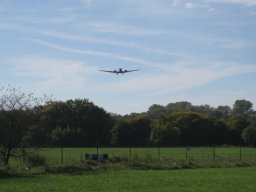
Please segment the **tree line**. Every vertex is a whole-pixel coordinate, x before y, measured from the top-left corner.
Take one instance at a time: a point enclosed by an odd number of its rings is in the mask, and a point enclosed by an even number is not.
[[[35,97],[33,93],[25,93],[16,88],[9,87],[0,89],[0,160],[7,165],[11,155],[18,156],[21,154],[16,150],[21,146],[30,147],[78,147],[101,146],[127,146],[138,147],[155,146],[214,145],[238,145],[243,144],[256,146],[256,112],[254,111],[252,102],[245,100],[236,100],[232,107],[224,106],[212,107],[208,105],[202,105],[196,106],[186,101],[171,103],[165,106],[155,104],[149,107],[148,111],[141,113],[133,113],[123,116],[106,112],[105,110],[87,99],[78,99],[62,101],[57,101],[49,99]]]

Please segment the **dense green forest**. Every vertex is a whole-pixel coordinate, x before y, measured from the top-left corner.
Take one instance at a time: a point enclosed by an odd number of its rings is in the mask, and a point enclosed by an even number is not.
[[[10,156],[15,148],[22,146],[29,147],[55,147],[53,146],[72,147],[105,146],[130,146],[135,147],[158,146],[183,146],[187,145],[194,146],[225,145],[247,145],[252,146],[256,145],[256,113],[253,109],[253,103],[247,100],[236,100],[232,107],[224,106],[212,107],[208,105],[193,105],[189,102],[185,101],[170,103],[165,106],[154,104],[144,113],[134,113],[123,116],[106,112],[105,110],[87,99],[78,99],[63,101],[48,100],[44,102],[41,102],[31,94],[26,94],[15,88],[1,89],[0,102],[0,158],[7,164]]]

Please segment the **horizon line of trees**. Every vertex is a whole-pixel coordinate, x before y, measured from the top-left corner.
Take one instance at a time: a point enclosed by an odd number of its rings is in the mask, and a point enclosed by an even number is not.
[[[165,106],[155,104],[149,107],[148,112],[137,114],[132,114],[121,117],[113,129],[126,132],[124,127],[134,127],[132,122],[140,117],[140,121],[150,122],[149,124],[145,123],[143,128],[148,127],[149,130],[145,136],[144,140],[148,139],[146,145],[168,146],[201,145],[239,145],[244,144],[252,146],[256,146],[256,112],[254,111],[252,102],[243,99],[241,100],[236,100],[232,108],[228,106],[219,106],[215,108],[208,105],[192,105],[190,102],[184,101],[174,103],[170,103]],[[130,134],[130,138],[125,143],[119,142],[114,142],[115,144],[122,145],[126,145],[129,140],[132,141],[133,135]],[[145,143],[141,143],[141,146],[145,146]],[[128,138],[129,134],[126,134]],[[123,138],[121,141],[125,141]]]
[[[20,146],[30,147],[51,147],[55,146],[62,147],[115,146],[137,147],[158,146],[174,146],[195,145],[199,146],[210,145],[239,145],[244,144],[252,146],[256,146],[256,112],[254,111],[252,102],[245,100],[236,100],[232,108],[228,106],[219,106],[215,108],[208,105],[202,105],[196,106],[186,101],[171,103],[165,106],[154,104],[150,106],[147,112],[139,113],[133,113],[124,116],[111,114],[87,99],[78,99],[62,101],[56,101],[36,98],[33,94],[25,94],[19,89],[9,87],[0,89],[0,159],[4,164],[8,164],[10,156],[18,156],[22,154],[17,150]]]

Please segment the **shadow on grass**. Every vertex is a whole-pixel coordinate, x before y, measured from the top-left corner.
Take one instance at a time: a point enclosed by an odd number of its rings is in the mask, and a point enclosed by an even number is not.
[[[34,167],[28,168],[24,168],[18,167],[20,168],[8,167],[0,167],[0,179],[7,178],[33,178],[47,174],[62,174],[73,175],[77,175],[84,174],[82,175],[93,174],[100,174],[110,170],[111,169],[106,169],[102,168],[99,163],[91,162],[93,163],[87,163],[76,165],[64,165],[53,167],[45,166],[47,167],[41,166]]]
[[[35,178],[36,176],[37,175],[29,174],[24,172],[22,173],[18,172],[20,173],[12,172],[0,171],[0,179],[4,179],[15,178]]]

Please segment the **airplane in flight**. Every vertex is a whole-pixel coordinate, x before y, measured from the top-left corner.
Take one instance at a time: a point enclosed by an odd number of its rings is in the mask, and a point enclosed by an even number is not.
[[[120,70],[107,71],[109,70],[100,70],[98,71],[105,72],[114,73],[118,75],[120,73],[124,75],[126,73],[131,72],[138,71],[141,69],[131,70],[124,70],[121,68],[118,69]]]

